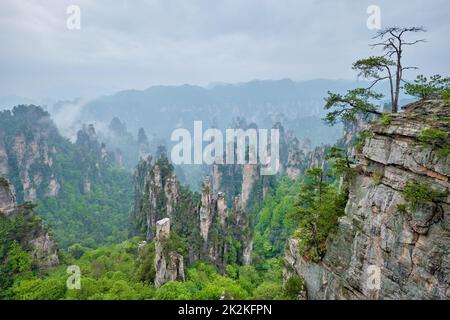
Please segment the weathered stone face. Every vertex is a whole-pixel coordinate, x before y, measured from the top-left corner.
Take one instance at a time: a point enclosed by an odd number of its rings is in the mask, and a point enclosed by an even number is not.
[[[16,209],[16,201],[14,192],[5,178],[0,177],[0,216],[4,216],[7,217],[13,213]]]
[[[450,299],[450,293],[450,209],[450,196],[413,206],[407,206],[407,210],[400,210],[398,206],[408,204],[402,192],[408,182],[425,183],[433,190],[443,193],[449,190],[449,157],[443,158],[437,157],[436,150],[422,146],[418,140],[421,131],[430,126],[427,120],[432,116],[448,117],[450,113],[448,106],[426,105],[426,112],[420,111],[415,114],[392,114],[393,120],[389,125],[372,125],[373,136],[367,139],[356,168],[358,174],[350,186],[350,192],[345,215],[340,220],[337,232],[328,242],[326,255],[320,265],[305,260],[301,255],[297,239],[289,239],[285,260],[285,279],[294,274],[305,278],[308,299]],[[372,287],[373,273],[368,271],[375,266],[379,271],[379,288]],[[382,177],[376,181],[372,178],[374,171]],[[439,128],[449,132],[448,125]]]
[[[46,196],[53,197],[57,196],[61,187],[57,180],[53,175],[48,185],[48,190],[46,194]]]
[[[168,239],[170,235],[170,220],[169,218],[165,218],[158,221],[157,220],[156,227],[156,239],[161,241],[162,240]]]
[[[217,196],[217,210],[221,226],[225,226],[226,219],[227,215],[227,207],[226,203],[225,194],[221,192],[219,192]]]
[[[134,177],[135,189],[135,201],[131,216],[132,228],[136,234],[145,235],[147,241],[157,240],[159,229],[163,227],[157,224],[169,217],[173,231],[179,236],[185,239],[188,246],[188,261],[191,262],[200,259],[213,263],[223,272],[228,263],[250,263],[252,252],[252,237],[248,217],[242,207],[240,194],[237,198],[238,207],[233,208],[234,215],[228,215],[228,208],[225,193],[219,191],[215,195],[211,188],[211,179],[208,175],[204,179],[202,191],[200,195],[189,192],[180,186],[167,159],[160,159],[154,165],[149,158],[139,163]],[[242,248],[238,257],[233,256],[234,261],[227,261],[227,253],[234,248],[230,241],[230,235],[233,240],[242,242]]]
[[[208,176],[204,178],[202,191],[200,212],[200,229],[201,235],[206,243],[208,239],[209,228],[211,227],[213,211],[212,213],[212,199],[211,188],[210,177]]]
[[[48,233],[45,233],[30,241],[30,245],[32,249],[31,254],[33,261],[36,261],[39,266],[41,270],[46,270],[50,269],[59,265],[59,260],[57,247],[56,243],[53,238],[50,237]]]
[[[3,140],[4,139],[1,135],[0,137],[0,176],[7,176],[9,172],[8,161],[8,157],[5,146]]]
[[[250,197],[255,184],[257,181],[259,177],[259,173],[258,166],[254,164],[244,164],[243,167],[243,172],[242,191],[241,196],[242,206],[243,208],[247,208]]]
[[[175,175],[172,175],[171,177],[167,179],[165,185],[164,190],[167,201],[166,206],[167,216],[171,217],[173,211],[178,201],[178,185],[177,180]]]
[[[137,225],[132,227],[137,231],[141,231],[145,232],[146,240],[151,240],[155,237],[155,232],[154,228],[157,220],[167,216],[171,217],[178,201],[178,182],[175,176],[170,171],[167,176],[162,176],[161,167],[156,163],[152,165],[152,157],[148,158],[140,162],[137,168],[134,176],[135,194],[135,199],[134,208],[132,212],[132,222]],[[166,164],[160,163],[164,166]]]
[[[170,240],[170,218],[165,218],[156,222],[155,252],[155,258],[154,262],[156,271],[155,278],[155,287],[158,288],[166,282],[178,280],[185,281],[183,256],[174,251],[166,246],[165,243]]]
[[[212,183],[213,191],[214,195],[217,195],[220,190],[221,174],[219,169],[219,165],[215,164],[213,164],[212,167]]]
[[[238,195],[235,199],[233,207],[233,215],[235,220],[236,226],[240,233],[236,235],[241,243],[243,248],[242,255],[242,260],[244,265],[250,265],[252,260],[253,242],[253,237],[250,224],[249,218],[246,213],[242,205],[241,199]]]

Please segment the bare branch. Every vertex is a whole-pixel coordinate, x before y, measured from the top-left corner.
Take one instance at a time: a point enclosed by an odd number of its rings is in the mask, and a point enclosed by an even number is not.
[[[380,81],[384,80],[389,79],[389,76],[384,76],[386,77],[382,77],[375,80],[371,83],[369,87],[367,87],[368,90],[372,89],[373,86]]]
[[[413,45],[419,43],[424,43],[428,42],[424,39],[421,39],[417,40],[413,42],[403,42],[402,45]]]
[[[418,69],[418,67],[402,67],[402,71],[405,70],[413,69],[414,70]]]

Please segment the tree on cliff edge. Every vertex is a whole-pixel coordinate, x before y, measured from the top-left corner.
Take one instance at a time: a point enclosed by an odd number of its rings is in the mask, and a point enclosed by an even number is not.
[[[350,90],[344,95],[329,92],[326,98],[325,110],[331,110],[324,119],[328,123],[333,124],[340,120],[345,121],[353,121],[358,113],[381,115],[381,113],[373,101],[381,99],[383,95],[372,90],[375,85],[382,81],[388,81],[390,90],[391,110],[394,113],[398,111],[399,96],[404,71],[410,69],[416,69],[416,67],[404,66],[402,61],[405,48],[425,41],[424,39],[412,40],[405,40],[407,34],[414,33],[425,32],[424,27],[411,27],[405,28],[391,27],[378,31],[373,39],[380,41],[371,45],[373,48],[378,47],[382,47],[383,55],[361,59],[353,63],[353,69],[357,71],[360,77],[371,80],[369,87]]]

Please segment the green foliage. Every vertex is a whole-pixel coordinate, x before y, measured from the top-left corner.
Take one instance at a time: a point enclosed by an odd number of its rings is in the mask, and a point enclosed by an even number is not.
[[[9,270],[14,274],[16,274],[31,270],[31,260],[29,254],[25,252],[17,241],[13,241],[9,249],[7,254],[6,265]]]
[[[293,300],[297,300],[300,294],[302,294],[305,290],[304,279],[298,276],[290,276],[284,285],[283,291],[286,298]]]
[[[428,147],[437,150],[437,156],[440,158],[444,158],[450,155],[450,142],[449,133],[440,129],[436,128],[430,128],[423,130],[418,138],[424,147]]]
[[[267,196],[260,211],[256,214],[254,232],[253,261],[259,270],[266,270],[270,267],[268,264],[269,259],[282,256],[284,252],[286,241],[292,234],[295,229],[296,225],[288,216],[296,210],[295,201],[301,185],[301,181],[293,181],[287,177],[283,177],[278,183],[273,193]]]
[[[77,243],[70,246],[67,251],[72,257],[76,259],[80,259],[83,254],[90,249],[85,247],[84,247],[78,243]]]
[[[70,290],[66,288],[66,282],[69,276],[65,271],[67,266],[62,266],[45,277],[33,277],[16,281],[13,289],[14,299],[69,299],[90,300],[95,299],[106,300],[129,299],[133,300],[150,299],[153,297],[155,289],[150,285],[139,280],[135,272],[138,268],[137,249],[139,239],[132,239],[123,243],[106,247],[100,247],[94,250],[83,248],[84,253],[80,258],[69,261],[69,264],[74,264],[80,267],[81,273],[81,290]]]
[[[135,265],[135,270],[134,272],[137,279],[147,284],[152,284],[154,281],[156,272],[154,264],[155,252],[155,246],[153,242],[151,242],[140,247]]]
[[[237,266],[235,265],[227,265],[226,268],[226,274],[230,277],[234,279],[236,279],[238,278],[238,274],[239,270]]]
[[[450,88],[448,88],[441,93],[441,97],[444,101],[444,103],[450,103]]]
[[[355,148],[358,153],[361,153],[364,147],[365,143],[367,139],[373,136],[373,133],[369,130],[364,130],[360,132],[359,133],[355,142]]]
[[[322,168],[312,168],[305,173],[305,177],[298,199],[296,212],[290,217],[298,223],[298,229],[295,234],[299,241],[300,248],[306,258],[316,262],[321,260],[326,251],[326,241],[329,235],[335,230],[339,217],[343,215],[347,198],[347,191],[339,192],[330,179],[329,175]]]
[[[375,185],[379,185],[381,182],[384,176],[384,174],[383,173],[373,172],[371,175],[373,181]]]
[[[386,71],[386,67],[395,66],[395,62],[393,60],[389,59],[384,56],[371,56],[371,57],[363,59],[358,60],[353,63],[352,69],[358,72],[358,77],[368,78],[372,78],[376,80],[381,79],[385,76],[380,74],[385,71]]]
[[[402,214],[406,214],[407,212],[407,205],[405,204],[398,204],[397,207],[398,212]]]
[[[284,295],[283,287],[281,283],[269,281],[266,281],[262,283],[254,290],[252,298],[256,300],[279,300],[283,299],[283,293]]]
[[[241,266],[239,269],[239,281],[238,281],[240,286],[249,293],[253,292],[258,284],[260,283],[260,276],[256,270],[254,266],[244,265],[246,266]]]
[[[384,126],[387,126],[391,124],[392,120],[392,116],[389,114],[384,113],[381,117],[380,119],[380,123]]]
[[[91,139],[84,130],[79,132],[77,144],[72,143],[60,135],[49,114],[40,107],[29,105],[20,105],[10,110],[0,111],[0,126],[6,150],[8,154],[9,180],[15,187],[18,203],[22,203],[24,199],[23,183],[20,179],[26,169],[30,178],[39,176],[42,180],[40,184],[36,183],[37,211],[51,230],[61,247],[66,248],[75,243],[93,248],[103,244],[120,242],[127,239],[128,212],[132,202],[133,192],[132,173],[119,168],[112,167],[108,160],[102,158],[100,143]],[[29,168],[17,156],[15,145],[17,137],[22,137],[27,145],[25,159],[33,156],[33,160]],[[56,197],[48,197],[48,187],[51,179],[55,179],[60,186],[59,193]],[[91,182],[91,193],[84,193],[83,188],[86,181]],[[27,210],[32,210],[35,204],[26,203],[21,206]],[[32,144],[38,147],[36,155],[30,154]],[[48,155],[49,161],[45,160],[44,154]]]
[[[189,290],[184,283],[175,281],[171,281],[166,283],[157,290],[155,295],[155,299],[158,300],[187,300],[192,299],[191,294]]]
[[[450,88],[450,77],[444,78],[437,74],[430,77],[429,79],[423,75],[418,75],[413,83],[405,83],[404,88],[406,94],[414,96],[420,99],[434,99],[439,98],[445,96],[448,92]]]
[[[400,90],[400,84],[403,79],[403,74],[406,69],[410,69],[402,66],[403,55],[406,47],[423,41],[423,39],[411,42],[407,42],[404,38],[407,33],[414,33],[426,31],[421,27],[410,27],[404,28],[394,27],[390,27],[378,31],[374,39],[377,38],[381,41],[371,46],[376,47],[381,47],[384,55],[378,56],[371,56],[367,58],[356,61],[353,65],[353,69],[358,72],[358,76],[368,79],[372,81],[368,88],[358,88],[353,90],[349,90],[346,95],[342,95],[329,92],[326,99],[325,110],[333,109],[325,118],[326,123],[334,124],[338,121],[355,121],[357,113],[365,116],[372,114],[381,115],[377,108],[372,101],[381,99],[383,95],[373,92],[372,89],[376,84],[382,81],[388,81],[390,91],[391,109],[394,113],[398,111],[398,106]]]
[[[128,212],[132,202],[133,191],[131,174],[126,170],[114,167],[105,169],[102,177],[103,181],[92,181],[91,192],[85,194],[81,191],[77,181],[71,178],[70,167],[68,165],[68,172],[63,175],[60,192],[57,197],[50,197],[39,200],[37,210],[51,230],[62,248],[66,248],[73,244],[78,243],[83,246],[93,248],[106,244],[117,243],[126,239],[128,234],[127,228],[128,224]]]
[[[422,183],[408,183],[403,190],[402,193],[406,200],[412,208],[416,208],[418,205],[430,202],[436,202],[440,200],[447,195],[445,193],[436,191],[431,188],[428,184]]]
[[[173,231],[171,231],[168,239],[163,239],[161,240],[161,244],[165,253],[176,252],[180,254],[186,258],[188,253],[188,245],[184,239],[178,235]]]
[[[187,282],[168,282],[156,290],[155,299],[170,300],[186,299],[207,300],[217,300],[223,297],[227,299],[247,299],[250,297],[249,293],[242,284],[243,283],[249,288],[257,287],[254,282],[258,280],[255,277],[255,271],[251,269],[242,269],[245,267],[240,267],[238,271],[239,275],[238,279],[234,279],[219,274],[215,267],[201,262],[197,262],[187,270]]]
[[[272,267],[263,272],[258,272],[253,266],[227,266],[228,273],[224,275],[219,273],[215,266],[202,262],[197,262],[190,266],[185,266],[187,282],[168,282],[156,290],[153,286],[153,282],[155,274],[154,265],[154,243],[143,244],[139,238],[134,238],[119,244],[100,247],[96,249],[83,248],[78,245],[71,246],[71,254],[78,255],[82,251],[84,252],[79,259],[69,256],[67,263],[79,266],[81,271],[81,289],[66,289],[66,282],[69,276],[66,272],[66,266],[62,266],[46,275],[41,275],[30,273],[24,273],[26,268],[21,250],[14,245],[13,254],[16,268],[21,271],[20,276],[13,279],[7,297],[11,299],[39,299],[104,300],[131,300],[154,299],[170,300],[179,299],[219,299],[223,297],[227,299],[274,298],[282,298],[281,270],[279,262],[268,262]]]
[[[61,281],[62,279],[51,278],[47,279],[34,278],[32,279],[26,279],[21,281],[14,287],[12,291],[14,295],[14,299],[19,300],[57,300],[62,298],[66,290],[66,286],[64,281]]]
[[[21,207],[17,215],[13,217],[7,218],[0,215],[0,299],[10,297],[12,285],[19,279],[28,277],[38,272],[35,267],[34,261],[31,258],[29,245],[30,235],[38,234],[43,231],[41,220],[32,213]]]
[[[340,121],[343,122],[352,122],[356,120],[358,115],[366,117],[370,114],[375,114],[377,115],[381,114],[378,110],[378,106],[372,103],[372,101],[381,99],[384,95],[373,92],[369,89],[359,88],[358,89],[348,90],[346,94],[344,95],[328,92],[328,97],[325,98],[325,110],[331,110],[323,120],[329,124],[333,125]]]
[[[333,175],[337,177],[342,177],[348,182],[350,178],[354,176],[355,172],[352,168],[354,161],[350,159],[350,158],[346,150],[343,149],[336,146],[333,146],[326,151],[326,160],[328,160],[330,166],[333,171]]]

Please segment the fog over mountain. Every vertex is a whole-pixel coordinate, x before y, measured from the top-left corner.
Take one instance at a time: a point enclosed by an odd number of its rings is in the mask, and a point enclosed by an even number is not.
[[[330,127],[324,124],[321,119],[325,114],[323,108],[324,103],[323,99],[329,89],[338,92],[366,84],[359,81],[329,80],[293,81],[289,79],[280,80],[255,80],[250,82],[234,84],[215,84],[205,87],[191,85],[173,86],[154,86],[144,90],[132,90],[122,91],[110,96],[104,96],[87,103],[83,108],[81,115],[82,120],[88,122],[109,123],[113,117],[117,117],[127,124],[128,129],[135,134],[141,126],[150,134],[156,134],[161,138],[168,140],[172,131],[176,128],[181,127],[191,129],[195,120],[202,120],[204,128],[212,126],[224,129],[229,127],[239,118],[243,118],[248,124],[253,122],[262,128],[271,128],[275,122],[281,122],[287,129],[295,132],[298,137],[310,139],[314,144],[331,143],[336,140],[340,133],[340,127]]]

